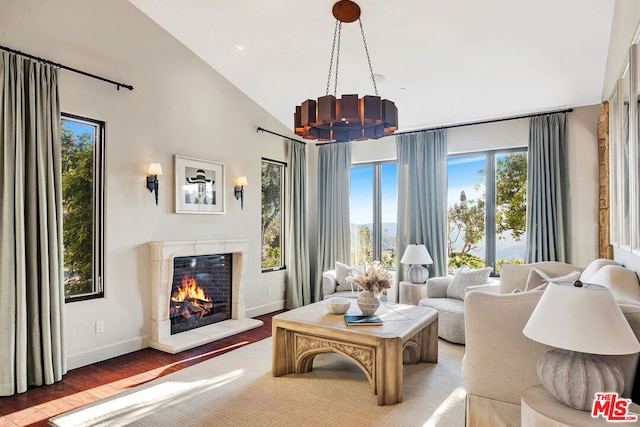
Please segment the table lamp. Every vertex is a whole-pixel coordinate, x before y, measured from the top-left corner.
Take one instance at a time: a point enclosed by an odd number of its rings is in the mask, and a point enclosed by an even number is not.
[[[429,276],[429,271],[422,264],[432,264],[433,261],[424,244],[409,244],[406,248],[400,263],[412,265],[406,270],[406,277],[411,283],[418,284],[426,282]]]
[[[622,355],[640,352],[640,344],[616,302],[610,289],[602,285],[588,284],[578,281],[574,283],[550,283],[546,289],[523,330],[523,334],[533,340],[554,347],[543,355],[537,366],[537,372],[543,385],[548,392],[565,405],[579,410],[591,411],[596,392],[615,392],[622,394],[624,387],[623,371],[612,359],[603,357],[599,355]]]

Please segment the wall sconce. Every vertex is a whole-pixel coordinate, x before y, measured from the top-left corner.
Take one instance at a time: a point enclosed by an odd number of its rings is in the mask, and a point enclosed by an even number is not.
[[[241,208],[243,211],[244,191],[244,186],[248,185],[247,181],[246,176],[239,176],[236,180],[236,184],[234,188],[234,193],[236,200],[240,199],[241,201]]]
[[[157,163],[151,163],[149,166],[147,179],[146,186],[150,192],[155,192],[155,200],[157,206],[158,204],[158,186],[159,184],[158,179],[158,175],[162,175],[162,169],[161,164]]]

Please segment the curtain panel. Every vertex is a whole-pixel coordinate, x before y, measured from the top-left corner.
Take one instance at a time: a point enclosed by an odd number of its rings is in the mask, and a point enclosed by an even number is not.
[[[64,297],[63,271],[60,112],[58,95],[57,70],[53,67],[3,51],[0,64],[0,82],[2,99],[0,107],[0,270],[2,277],[0,285],[0,396],[25,392],[28,386],[48,385],[60,380],[66,371],[63,318]]]
[[[314,296],[315,301],[322,300],[322,273],[335,268],[335,261],[350,264],[350,225],[349,202],[351,160],[351,143],[333,143],[318,146],[318,252]]]
[[[400,261],[408,244],[424,244],[435,263],[426,267],[430,270],[430,276],[445,276],[447,272],[447,152],[446,135],[444,129],[396,136],[398,167],[398,234],[397,283],[404,279]]]
[[[566,233],[568,229],[566,204],[567,186],[567,162],[566,158],[567,144],[567,113],[554,113],[531,118],[528,147],[527,194],[527,216],[526,263],[542,261],[550,261],[569,262]]]
[[[292,309],[311,303],[312,299],[310,276],[309,254],[307,224],[307,192],[306,145],[296,141],[289,141],[289,197],[290,208],[288,232],[288,261],[285,309]]]

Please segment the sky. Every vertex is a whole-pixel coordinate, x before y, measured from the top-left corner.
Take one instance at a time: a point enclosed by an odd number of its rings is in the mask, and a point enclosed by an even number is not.
[[[353,166],[351,172],[350,217],[350,222],[354,224],[365,224],[373,222],[373,165]],[[474,156],[469,157],[452,158],[448,160],[448,200],[452,203],[458,200],[460,191],[464,189],[468,198],[476,198],[482,195],[482,191],[474,192],[471,186],[479,181],[477,171],[485,168],[485,156]],[[397,166],[394,162],[389,164],[383,164],[382,171],[382,222],[396,222],[397,210]]]
[[[94,142],[95,127],[91,125],[66,119],[63,116],[62,121],[67,129],[72,130],[76,136],[83,135],[81,134],[87,133],[91,135],[90,142]]]

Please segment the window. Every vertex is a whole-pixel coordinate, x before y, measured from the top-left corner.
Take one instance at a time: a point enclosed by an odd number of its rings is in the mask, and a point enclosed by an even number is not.
[[[285,164],[273,160],[262,159],[261,165],[262,185],[262,246],[261,263],[262,267],[262,271],[272,271],[284,268],[284,199],[284,181]]]
[[[356,264],[366,261],[379,260],[389,269],[395,270],[397,250],[397,163],[378,162],[352,166],[351,173],[350,193],[351,263]]]
[[[104,122],[81,117],[63,114],[61,118],[63,226],[65,298],[67,302],[103,296],[104,250],[103,226],[104,214]]]
[[[464,264],[472,268],[482,268],[490,265],[498,275],[502,263],[524,263],[526,232],[526,200],[527,152],[521,149],[451,156],[448,161],[448,266],[451,271]]]

